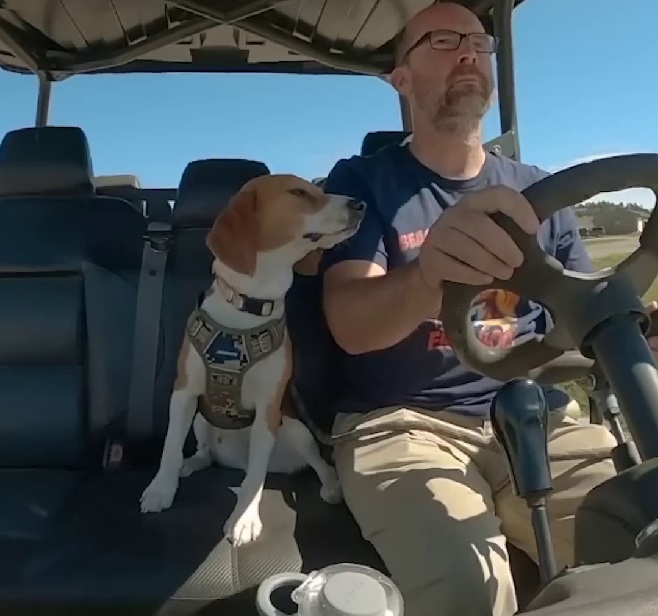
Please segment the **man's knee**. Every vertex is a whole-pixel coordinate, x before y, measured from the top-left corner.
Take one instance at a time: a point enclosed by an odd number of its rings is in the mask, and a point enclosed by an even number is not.
[[[574,399],[570,399],[570,400],[563,410],[564,414],[574,420],[579,421],[582,415],[582,410],[578,402]]]
[[[555,489],[575,488],[581,498],[591,489],[615,474],[615,470],[611,457],[611,451],[618,443],[608,428],[602,425],[586,423],[582,424],[567,417],[552,433],[549,439],[549,452],[553,458],[551,465]]]
[[[572,416],[568,405],[561,413],[557,412],[551,416],[551,422],[549,440],[549,448],[556,450],[610,448],[616,444],[616,440],[609,429],[603,425],[584,422]]]
[[[592,423],[579,423],[577,433],[580,440],[585,448],[598,449],[610,449],[615,446],[617,442],[613,434],[605,425]]]

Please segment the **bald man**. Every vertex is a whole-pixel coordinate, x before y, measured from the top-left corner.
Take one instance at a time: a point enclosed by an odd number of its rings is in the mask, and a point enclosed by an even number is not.
[[[405,597],[405,616],[511,616],[518,608],[509,562],[508,541],[538,560],[529,514],[523,501],[513,495],[503,458],[494,440],[487,412],[500,384],[462,367],[451,350],[440,321],[442,285],[445,280],[476,284],[509,278],[523,259],[518,247],[486,214],[498,210],[510,215],[528,233],[537,234],[542,247],[572,271],[592,269],[572,210],[564,209],[540,226],[529,204],[519,193],[547,175],[544,171],[483,150],[481,121],[492,100],[495,39],[486,33],[477,17],[460,5],[440,2],[413,17],[398,38],[396,65],[389,80],[411,109],[414,131],[411,142],[386,147],[372,156],[339,161],[326,179],[325,191],[364,199],[369,209],[356,237],[324,256],[324,308],[331,333],[341,350],[334,431],[341,432],[360,424],[374,426],[381,421],[399,420],[400,432],[371,435],[337,446],[334,457],[347,502],[367,540],[373,543]],[[552,463],[554,491],[548,506],[559,567],[573,562],[574,514],[585,493],[615,473],[612,461],[585,458]],[[474,321],[481,340],[488,344],[507,345],[544,334],[550,327],[550,317],[541,306],[501,291],[480,298]],[[549,448],[553,454],[614,447],[616,441],[603,425],[580,425],[565,412],[570,398],[552,387],[546,391],[551,410]],[[405,422],[420,415],[427,419],[428,430],[405,429]]]

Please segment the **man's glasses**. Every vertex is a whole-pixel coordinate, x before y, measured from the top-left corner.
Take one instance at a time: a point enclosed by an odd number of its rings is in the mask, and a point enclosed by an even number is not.
[[[461,45],[463,39],[468,38],[476,53],[494,54],[497,49],[498,41],[494,36],[484,33],[471,33],[465,34],[448,30],[437,30],[428,32],[422,36],[406,51],[402,57],[402,61],[406,60],[410,53],[428,40],[432,49],[444,51],[453,51],[458,49]]]

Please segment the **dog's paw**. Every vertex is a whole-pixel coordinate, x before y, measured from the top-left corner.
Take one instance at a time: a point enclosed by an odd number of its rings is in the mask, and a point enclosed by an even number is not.
[[[172,481],[158,478],[157,476],[144,491],[140,499],[140,507],[142,513],[150,513],[162,511],[171,507],[178,485],[178,479]]]
[[[179,477],[187,477],[196,472],[204,469],[211,465],[211,460],[207,457],[196,454],[184,460],[183,464],[179,473]]]
[[[339,504],[343,499],[342,489],[337,477],[325,479],[320,490],[320,495],[323,500],[329,504]]]
[[[237,515],[233,513],[224,526],[224,532],[228,541],[235,547],[255,541],[260,536],[262,529],[262,524],[257,507],[253,507],[247,509],[244,513]]]

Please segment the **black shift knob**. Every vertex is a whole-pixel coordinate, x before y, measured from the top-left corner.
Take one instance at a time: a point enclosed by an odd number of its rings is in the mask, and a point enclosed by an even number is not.
[[[516,494],[523,498],[543,496],[552,490],[552,485],[547,447],[548,419],[548,407],[542,388],[530,379],[522,378],[509,381],[500,388],[492,403],[491,410],[491,417],[494,433],[506,456],[511,480]]]

